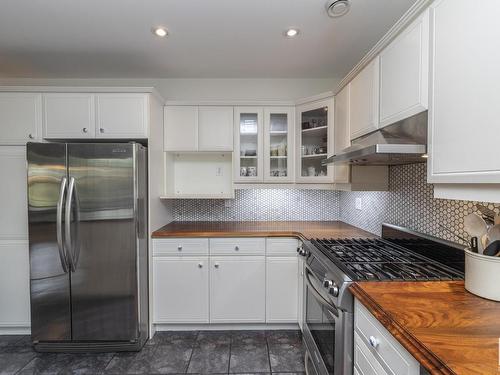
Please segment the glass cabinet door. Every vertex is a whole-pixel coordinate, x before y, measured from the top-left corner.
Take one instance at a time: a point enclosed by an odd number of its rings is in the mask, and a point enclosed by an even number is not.
[[[333,123],[332,119],[333,111],[333,99],[329,99],[309,105],[304,105],[298,109],[298,150],[299,154],[298,163],[297,180],[304,182],[332,182],[332,167],[322,165],[322,161],[326,159],[330,155],[333,150],[331,146],[332,129]]]
[[[235,180],[242,182],[249,181],[262,181],[263,172],[262,151],[262,129],[263,131],[262,120],[263,114],[261,108],[240,107],[235,109],[235,169]]]
[[[265,108],[264,113],[264,180],[278,182],[288,182],[293,180],[293,160],[292,156],[294,147],[293,144],[293,109],[286,107],[281,108]]]

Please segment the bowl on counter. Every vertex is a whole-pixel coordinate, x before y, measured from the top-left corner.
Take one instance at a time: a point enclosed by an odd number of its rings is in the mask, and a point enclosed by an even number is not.
[[[484,298],[496,301],[500,301],[500,257],[490,256],[480,254],[470,251],[470,249],[465,249],[465,289],[474,294]]]

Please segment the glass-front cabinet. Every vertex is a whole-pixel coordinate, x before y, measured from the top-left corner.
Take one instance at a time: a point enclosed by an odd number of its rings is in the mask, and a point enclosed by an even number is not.
[[[267,182],[293,182],[294,175],[293,164],[293,159],[294,143],[293,145],[294,114],[293,107],[270,107],[264,109],[264,180]]]
[[[234,163],[235,169],[234,173],[235,181],[240,182],[262,182],[264,174],[263,167],[263,108],[258,107],[236,107],[234,110],[234,138]]]
[[[333,182],[333,166],[322,166],[322,161],[333,154],[333,123],[334,113],[333,98],[326,99],[304,104],[297,106],[297,125],[296,140],[297,144],[296,173],[296,181],[304,183],[328,183]]]

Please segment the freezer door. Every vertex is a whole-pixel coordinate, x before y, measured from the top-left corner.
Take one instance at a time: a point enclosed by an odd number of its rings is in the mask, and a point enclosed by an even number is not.
[[[135,177],[135,144],[68,144],[68,195],[66,207],[66,225],[66,242],[70,251],[72,300],[72,335],[74,341],[129,341],[138,339],[138,308],[135,204],[136,200]]]
[[[57,144],[27,143],[27,150],[28,171],[27,171],[30,267],[31,307],[31,334],[33,342],[42,341],[62,341],[71,339],[70,280],[68,263],[63,244],[64,236],[62,228],[64,224],[63,212],[66,189],[66,144]]]

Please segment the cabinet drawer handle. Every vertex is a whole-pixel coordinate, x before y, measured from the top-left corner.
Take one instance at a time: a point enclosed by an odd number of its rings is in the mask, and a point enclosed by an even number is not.
[[[180,245],[178,245],[177,249],[179,250],[177,251],[182,251],[182,246]]]
[[[101,128],[99,129],[100,133],[104,133],[104,128]]]
[[[33,133],[32,135],[31,133],[28,135],[29,139],[34,139]]]
[[[198,268],[202,268],[203,267],[203,263],[199,263],[198,266]]]
[[[88,131],[89,130],[85,127],[82,129],[83,133],[87,133]]]
[[[214,266],[215,268],[219,268],[220,265],[217,263],[215,263]]]
[[[377,348],[379,345],[379,341],[376,337],[372,336],[370,336],[369,339],[370,344],[373,348]]]
[[[239,251],[239,246],[235,246],[235,251]]]

